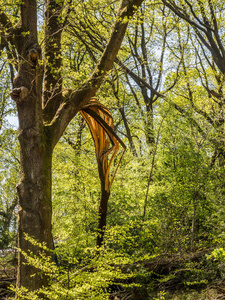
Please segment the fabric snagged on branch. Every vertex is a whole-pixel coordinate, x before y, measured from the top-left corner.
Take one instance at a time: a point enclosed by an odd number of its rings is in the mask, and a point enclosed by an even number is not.
[[[101,170],[104,177],[105,187],[105,191],[109,192],[114,179],[115,175],[120,163],[126,148],[125,144],[122,141],[115,133],[113,123],[113,119],[108,109],[96,99],[91,99],[80,111],[81,115],[83,116],[87,123],[91,132],[94,141],[98,166],[103,170]],[[120,157],[117,166],[110,180],[110,168],[113,161],[119,149],[120,145],[123,147],[122,153]],[[112,155],[109,157],[110,153]]]

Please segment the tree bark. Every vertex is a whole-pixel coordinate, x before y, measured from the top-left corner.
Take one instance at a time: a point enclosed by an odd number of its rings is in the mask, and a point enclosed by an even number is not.
[[[121,115],[126,131],[126,135],[129,142],[130,148],[134,157],[138,157],[136,149],[131,132],[130,128],[128,124],[128,121],[125,114],[124,106],[121,104],[119,96],[119,82],[117,79],[117,84],[112,80],[111,79],[110,83],[112,87],[115,98],[117,99],[117,103],[118,109]]]
[[[49,250],[51,247],[51,218],[52,214],[51,193],[51,188],[52,150],[48,135],[44,132],[43,135],[38,132],[34,133],[33,130],[24,130],[19,136],[21,152],[21,178],[17,188],[19,201],[18,224],[18,247],[24,252],[29,254],[30,251],[37,256],[43,251],[38,245],[34,245],[25,239],[25,233],[41,243],[45,243]],[[40,274],[40,270],[36,270],[35,266],[23,264],[27,261],[26,260],[23,253],[19,252],[19,262],[17,278],[17,287],[26,287],[30,292],[48,284],[48,279],[44,274]],[[49,252],[45,252],[48,256]],[[31,276],[35,274],[37,276]]]
[[[107,214],[108,206],[108,202],[110,194],[110,192],[109,192],[102,188],[100,201],[98,215],[99,219],[98,224],[97,241],[96,243],[97,247],[99,247],[103,246],[105,229],[106,227]]]
[[[119,107],[120,115],[121,113],[122,118],[126,131],[126,135],[128,139],[130,147],[130,148],[134,157],[138,157],[138,156],[135,145],[133,139],[132,135],[131,134],[130,127],[129,127],[127,119],[125,114],[124,107]]]

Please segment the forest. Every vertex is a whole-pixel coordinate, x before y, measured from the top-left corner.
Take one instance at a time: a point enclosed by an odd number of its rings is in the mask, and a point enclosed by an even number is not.
[[[99,300],[225,300],[225,48],[225,1],[215,0],[0,0],[0,292],[0,299]]]

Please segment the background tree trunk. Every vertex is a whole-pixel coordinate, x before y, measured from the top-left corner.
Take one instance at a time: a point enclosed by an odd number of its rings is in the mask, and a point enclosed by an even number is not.
[[[106,191],[105,188],[102,188],[98,214],[99,220],[98,224],[97,241],[96,245],[99,247],[103,246],[104,236],[106,224],[107,214],[108,206],[108,202],[110,194],[110,192]]]

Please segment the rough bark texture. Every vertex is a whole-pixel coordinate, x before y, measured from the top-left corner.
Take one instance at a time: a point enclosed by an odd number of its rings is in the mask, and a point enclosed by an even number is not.
[[[103,245],[105,228],[106,228],[107,213],[109,196],[110,196],[110,192],[106,191],[102,186],[100,202],[99,206],[99,210],[98,215],[99,213],[98,231],[97,236],[97,241],[96,243],[97,247],[101,247]]]
[[[38,133],[33,135],[32,132],[25,132],[20,135],[20,144],[23,149],[21,155],[21,160],[23,160],[20,183],[17,186],[19,202],[18,223],[18,247],[25,252],[32,251],[35,255],[39,255],[39,251],[43,251],[37,246],[32,244],[26,240],[24,235],[25,233],[33,237],[40,242],[44,242],[50,250],[51,244],[51,216],[52,212],[51,201],[51,160],[52,158],[51,151],[47,145],[47,139],[44,141]],[[17,279],[17,287],[24,286],[31,290],[35,290],[39,288],[43,285],[47,285],[47,277],[43,276],[37,275],[37,270],[32,266],[23,264],[25,261],[23,254],[19,252],[19,263]],[[33,277],[29,277],[34,274],[38,276]],[[38,142],[40,145],[36,146]]]
[[[128,122],[127,118],[126,117],[124,107],[119,107],[119,109],[124,125],[124,126],[126,130],[126,135],[129,142],[130,148],[134,157],[137,157],[138,156],[131,132]]]
[[[44,113],[45,121],[50,122],[54,116],[58,108],[62,101],[62,77],[61,70],[62,66],[61,49],[61,38],[63,27],[61,14],[62,14],[63,1],[52,1],[48,0],[46,5],[45,18],[45,64],[44,97],[43,105],[45,106]]]

